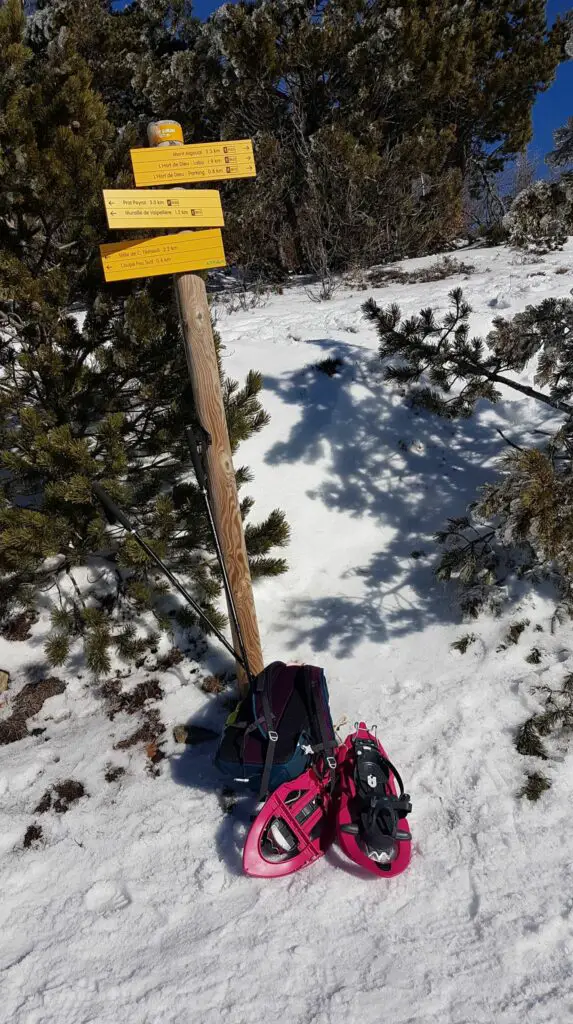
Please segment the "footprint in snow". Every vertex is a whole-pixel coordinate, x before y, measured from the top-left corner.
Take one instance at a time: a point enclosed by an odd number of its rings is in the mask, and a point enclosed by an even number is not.
[[[498,295],[492,298],[488,302],[489,308],[500,309],[505,309],[510,307],[511,303],[509,295],[505,293],[499,293]]]
[[[113,883],[113,882],[96,882],[87,892],[84,897],[84,902],[87,910],[103,915],[107,915],[124,909],[132,902],[129,896],[124,890]]]
[[[200,890],[205,892],[210,895],[220,893],[225,886],[225,873],[223,868],[218,862],[214,863],[208,860],[203,860],[196,869],[194,875],[195,879]]]

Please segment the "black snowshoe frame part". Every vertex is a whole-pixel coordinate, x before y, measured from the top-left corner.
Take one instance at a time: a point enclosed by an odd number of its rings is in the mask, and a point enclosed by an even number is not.
[[[352,825],[344,827],[344,830],[360,836],[368,854],[372,859],[377,860],[376,853],[385,854],[392,860],[391,844],[395,845],[398,840],[411,841],[410,833],[398,828],[398,821],[410,814],[412,807],[409,796],[405,791],[400,774],[386,756],[382,754],[376,742],[356,737],[353,741],[355,764],[354,778],[356,789],[357,811],[357,822]],[[396,779],[400,794],[396,796],[389,791],[390,775]],[[379,865],[384,871],[389,868],[379,861]]]
[[[299,844],[297,838],[286,821],[279,817],[274,817],[271,821],[266,831],[266,837],[272,842],[289,858],[299,852]],[[277,832],[285,845],[283,845],[276,837]]]
[[[175,589],[179,592],[201,620],[217,638],[236,661],[245,671],[249,676],[249,669],[247,665],[222,633],[210,620],[200,606],[162,560],[143,539],[124,512],[117,505],[98,482],[92,482],[92,490],[105,509],[108,521],[113,525],[116,521],[120,523],[141,548],[163,573]]]
[[[273,849],[268,859],[275,861],[282,861],[290,859],[298,853],[300,849],[298,838],[292,830],[289,824],[279,814],[275,814],[270,820],[263,837],[263,844],[270,844]],[[302,828],[305,823],[320,807],[322,803],[320,796],[316,794],[310,797],[308,801],[296,815],[295,819]],[[324,826],[324,818],[320,817],[315,823],[308,835],[312,842],[318,839]],[[290,803],[294,802],[304,795],[304,791],[297,791]],[[289,800],[284,803],[289,807]],[[290,849],[286,846],[290,843]],[[281,838],[284,845],[280,843]]]

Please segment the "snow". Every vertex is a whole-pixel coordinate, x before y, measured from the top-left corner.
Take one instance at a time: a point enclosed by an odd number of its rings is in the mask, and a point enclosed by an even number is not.
[[[259,517],[279,505],[293,527],[287,576],[257,584],[256,599],[266,660],[303,660],[325,666],[335,721],[346,718],[343,735],[359,717],[376,724],[412,795],[413,860],[408,872],[390,882],[365,876],[335,849],[305,872],[274,882],[243,877],[239,855],[252,804],[241,801],[230,815],[222,812],[211,744],[182,748],[171,739],[172,726],[182,720],[219,727],[226,713],[220,698],[205,695],[195,683],[202,671],[190,660],[158,675],[166,695],[158,705],[169,738],[157,778],[146,773],[143,749],[113,750],[139,723],[122,712],[110,722],[97,689],[80,667],[66,673],[67,691],[50,699],[29,725],[47,729],[0,750],[0,851],[3,893],[0,917],[1,1021],[13,1024],[259,1024],[381,1024],[518,1024],[557,1024],[573,1016],[573,822],[569,810],[573,779],[573,759],[564,746],[544,768],[554,785],[535,805],[517,797],[526,769],[540,766],[515,752],[514,731],[540,704],[534,688],[573,670],[570,626],[550,634],[550,599],[529,590],[497,620],[484,616],[469,628],[478,638],[462,656],[449,645],[464,632],[451,590],[435,582],[433,533],[449,516],[462,514],[480,484],[491,478],[503,444],[494,426],[515,437],[549,422],[544,408],[509,391],[495,410],[484,406],[474,420],[452,424],[409,410],[399,393],[382,383],[373,328],[361,318],[360,305],[372,293],[379,303],[397,302],[409,316],[428,304],[444,311],[449,290],[460,283],[473,307],[472,331],[484,335],[496,315],[508,316],[549,295],[570,295],[573,242],[564,251],[530,264],[503,248],[463,252],[477,270],[470,278],[370,290],[340,288],[330,302],[315,303],[297,286],[250,312],[219,313],[225,371],[241,379],[250,367],[263,371],[270,425],[240,448],[239,461],[255,470],[252,492]],[[0,717],[42,658],[43,619],[26,643],[0,643],[0,665],[13,676]],[[64,814],[33,812],[46,789],[67,777],[82,781],[87,793]],[[496,652],[511,621],[527,618],[530,624],[516,645]],[[343,358],[342,374],[331,379],[312,367],[327,355]],[[33,822],[42,827],[43,840],[24,849],[23,835]],[[103,779],[109,763],[127,769],[114,783]],[[545,655],[538,666],[524,660],[534,642]],[[213,647],[208,664],[230,665]],[[403,264],[408,269],[434,262],[429,258]],[[142,670],[127,681],[130,687],[145,676]]]

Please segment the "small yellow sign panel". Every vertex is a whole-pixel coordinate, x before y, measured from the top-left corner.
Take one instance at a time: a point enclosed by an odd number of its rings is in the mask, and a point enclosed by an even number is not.
[[[217,190],[142,190],[104,189],[103,194],[109,228],[118,229],[156,227],[176,228],[191,227],[219,227],[224,225],[224,220],[220,194]]]
[[[167,147],[132,149],[131,156],[136,186],[141,187],[185,182],[208,181],[256,176],[256,171],[252,144],[252,140],[238,140],[232,141]]]
[[[100,245],[105,280],[109,282],[143,277],[182,273],[202,269],[226,266],[222,237],[220,229],[194,232],[187,232],[150,239],[127,241],[110,244]]]

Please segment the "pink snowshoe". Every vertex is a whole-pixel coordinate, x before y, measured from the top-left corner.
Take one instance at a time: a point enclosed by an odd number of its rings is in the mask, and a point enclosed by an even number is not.
[[[312,767],[297,778],[281,784],[266,801],[252,825],[247,838],[243,853],[243,869],[247,875],[258,877],[279,877],[293,873],[322,857],[333,840],[335,832],[331,790],[331,776],[327,775],[322,780]]]
[[[337,769],[339,782],[336,815],[337,841],[345,854],[365,869],[380,877],[392,877],[407,869],[411,856],[411,834],[405,817],[411,810],[410,797],[405,793],[400,775],[389,760],[382,746],[362,721],[358,727],[337,750]]]

